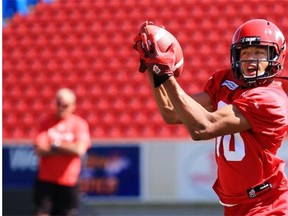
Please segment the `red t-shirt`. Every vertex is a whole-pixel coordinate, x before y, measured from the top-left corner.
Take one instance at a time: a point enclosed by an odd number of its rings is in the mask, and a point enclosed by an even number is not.
[[[60,141],[77,143],[79,140],[88,149],[91,145],[91,141],[88,123],[83,119],[75,115],[72,115],[67,118],[63,119],[59,119],[52,115],[42,122],[39,133],[35,139],[35,145],[48,145],[51,141],[55,140]],[[38,177],[41,180],[68,186],[73,186],[77,183],[78,179],[81,169],[81,158],[76,155],[66,155],[62,155],[44,156],[40,158]]]
[[[233,78],[231,70],[224,70],[215,73],[208,81],[204,90],[209,94],[215,109],[228,104],[234,104],[241,112],[250,123],[252,129],[238,133],[224,136],[216,138],[215,152],[218,169],[218,177],[213,187],[222,202],[228,204],[233,204],[253,202],[271,195],[271,191],[284,190],[288,189],[287,177],[284,172],[284,161],[276,156],[277,151],[281,144],[288,128],[288,99],[279,82],[273,82],[266,86],[254,88],[242,88],[239,82]],[[247,190],[266,182],[272,183],[272,190],[268,193],[264,193],[254,198],[248,198]]]

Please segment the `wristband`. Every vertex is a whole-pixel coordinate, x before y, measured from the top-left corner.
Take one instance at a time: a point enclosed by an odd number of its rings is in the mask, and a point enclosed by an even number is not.
[[[164,74],[160,76],[157,75],[153,73],[154,87],[156,88],[160,86],[162,84],[171,76],[174,76],[171,74]]]
[[[56,149],[61,145],[60,141],[54,141],[51,146],[52,146],[52,149]]]

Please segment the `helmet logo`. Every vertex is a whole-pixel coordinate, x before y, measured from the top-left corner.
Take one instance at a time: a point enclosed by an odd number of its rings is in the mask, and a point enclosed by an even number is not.
[[[244,37],[241,39],[241,43],[249,43],[250,46],[251,44],[257,42],[258,44],[261,40],[259,36],[254,36],[250,37]]]

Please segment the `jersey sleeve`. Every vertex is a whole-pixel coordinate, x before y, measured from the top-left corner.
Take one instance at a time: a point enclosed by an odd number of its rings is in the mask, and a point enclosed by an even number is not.
[[[89,126],[87,122],[81,119],[77,124],[77,127],[76,140],[81,141],[81,143],[85,143],[87,148],[89,148],[91,145],[91,138],[90,133]]]
[[[44,146],[48,145],[51,141],[47,133],[48,126],[50,122],[48,121],[48,117],[47,119],[42,118],[37,126],[37,132],[34,138],[34,145],[37,146]]]
[[[259,91],[251,91],[233,102],[249,122],[251,126],[253,131],[264,134],[268,136],[273,136],[286,133],[287,127],[287,106],[282,104],[284,98],[279,98],[280,95],[269,92],[269,89],[265,91],[263,89]]]
[[[212,103],[214,108],[216,109],[217,106],[216,102],[215,98],[216,100],[216,94],[218,90],[218,85],[220,84],[217,84],[217,78],[215,74],[213,74],[208,80],[204,88],[204,92],[208,93],[210,97],[210,99]]]
[[[214,108],[217,109],[217,105],[219,98],[220,96],[221,98],[221,84],[224,78],[227,74],[230,71],[221,70],[216,72],[208,79],[208,80],[204,88],[204,92],[208,93],[210,97],[210,99],[212,103]]]

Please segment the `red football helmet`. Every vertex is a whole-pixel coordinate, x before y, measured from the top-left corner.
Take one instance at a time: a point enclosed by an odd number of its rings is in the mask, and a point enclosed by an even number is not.
[[[233,73],[234,77],[239,80],[243,81],[246,86],[256,86],[271,82],[276,75],[283,69],[286,51],[286,44],[285,39],[283,34],[277,26],[271,22],[263,19],[253,19],[246,22],[239,27],[234,34],[232,41],[232,44],[230,48],[230,60]],[[263,74],[259,75],[257,73],[255,77],[245,77],[242,69],[240,57],[240,52],[241,48],[245,48],[250,46],[258,46],[267,48],[268,54],[267,59],[268,65]],[[259,65],[259,59],[258,62]]]

